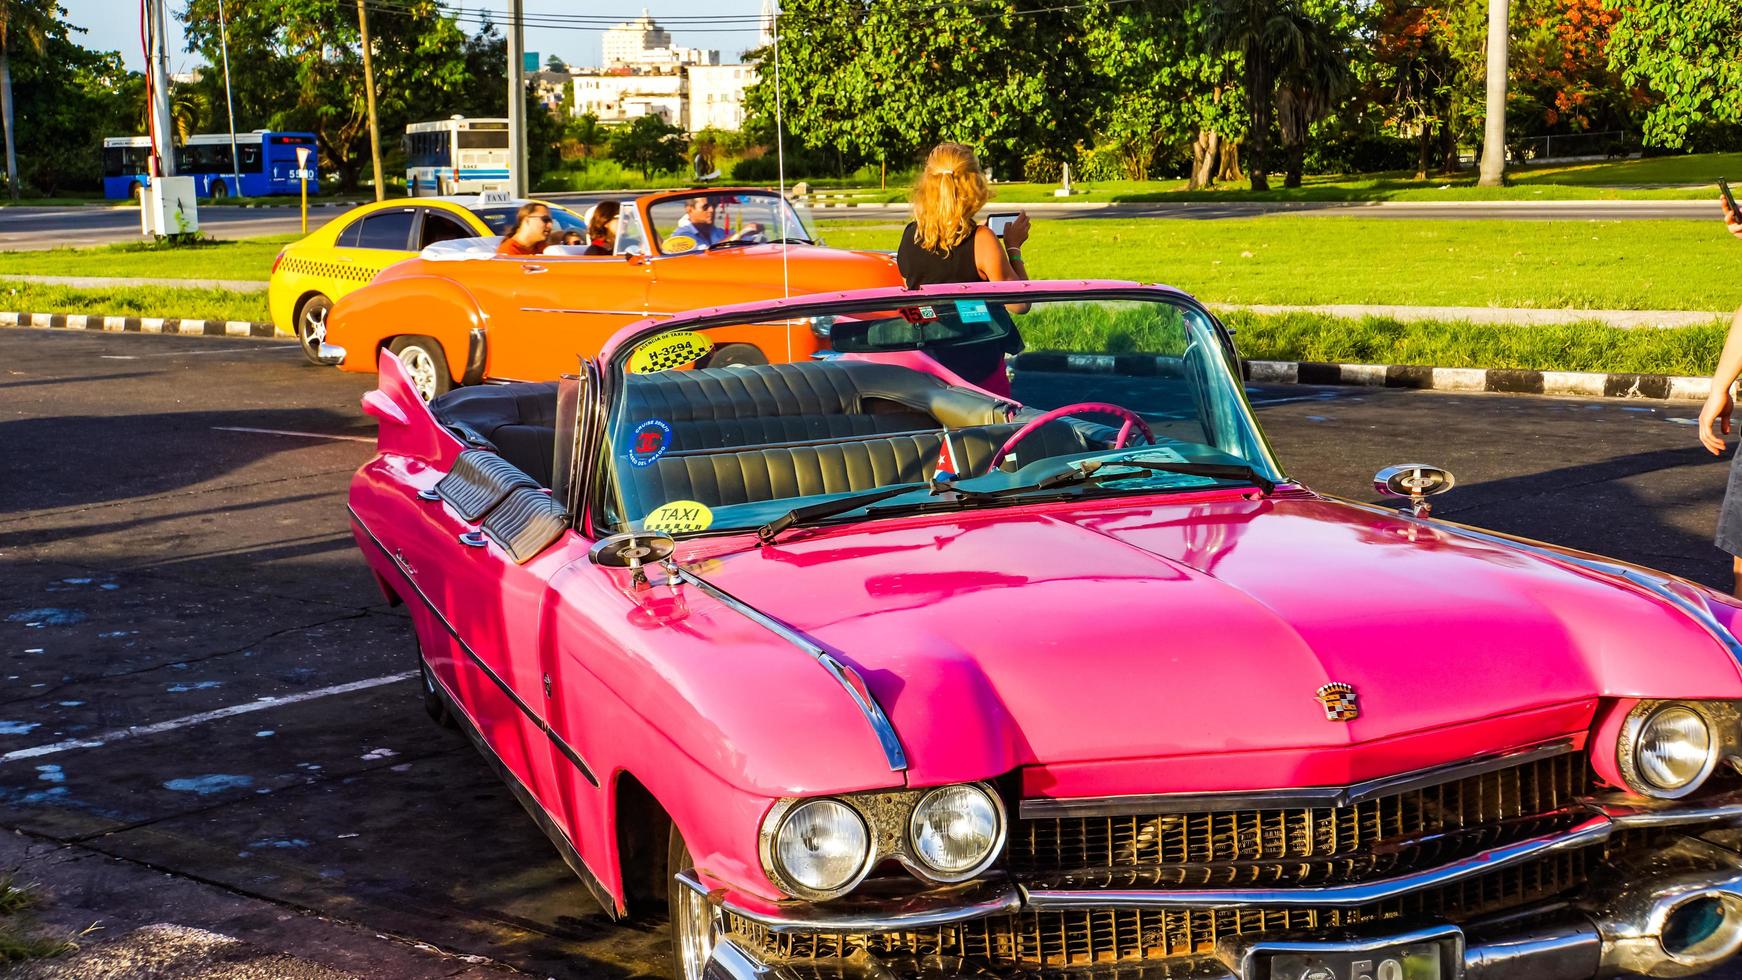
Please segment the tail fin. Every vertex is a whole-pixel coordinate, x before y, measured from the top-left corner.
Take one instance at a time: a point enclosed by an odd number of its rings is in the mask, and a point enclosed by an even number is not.
[[[383,350],[379,355],[377,388],[363,394],[361,401],[362,411],[378,420],[378,451],[419,458],[445,469],[465,447],[438,422],[418,392],[400,360],[393,352]]]

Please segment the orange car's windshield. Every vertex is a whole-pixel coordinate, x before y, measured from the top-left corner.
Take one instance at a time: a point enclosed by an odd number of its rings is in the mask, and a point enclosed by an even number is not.
[[[693,196],[667,198],[653,203],[648,209],[655,237],[663,254],[677,254],[732,244],[758,244],[783,241],[816,242],[815,236],[796,209],[777,194],[766,192],[698,192]]]

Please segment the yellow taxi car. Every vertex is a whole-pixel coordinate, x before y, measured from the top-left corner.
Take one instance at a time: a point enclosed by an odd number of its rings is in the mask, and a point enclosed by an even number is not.
[[[361,205],[280,251],[273,261],[268,294],[270,315],[279,332],[294,332],[309,362],[324,365],[318,354],[329,311],[338,298],[366,284],[388,266],[414,256],[426,246],[440,241],[504,234],[523,200],[495,192],[481,195],[398,199]],[[548,205],[560,231],[586,230],[583,218],[559,205]]]

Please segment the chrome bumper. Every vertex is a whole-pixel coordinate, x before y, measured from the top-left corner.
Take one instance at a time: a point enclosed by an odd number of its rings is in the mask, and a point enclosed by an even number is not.
[[[329,344],[323,341],[318,348],[317,357],[326,364],[337,365],[343,362],[347,354],[346,349],[341,346]]]
[[[1607,875],[1590,883],[1578,900],[1457,926],[1439,923],[1336,938],[1295,937],[1318,948],[1355,951],[1433,939],[1448,940],[1462,966],[1444,980],[1581,980],[1627,974],[1680,978],[1709,970],[1742,950],[1742,853],[1685,836],[1672,845],[1625,865],[1609,868]],[[947,963],[895,970],[863,953],[846,960],[761,961],[754,951],[723,935],[716,943],[703,976],[709,980],[809,980],[862,977],[866,980],[891,980],[895,977],[940,978],[961,975]],[[1219,949],[1215,955],[1193,959],[1107,964],[1088,969],[1095,980],[1269,980],[1265,954],[1281,947],[1268,941]],[[1028,903],[983,901],[975,908],[916,910],[886,928],[914,927],[921,922],[956,921],[1007,912]],[[841,927],[850,923],[817,921],[813,923],[785,922],[783,930]],[[691,876],[679,875],[685,885],[702,890]],[[1030,972],[1013,963],[1009,973],[1026,975]],[[986,964],[970,972],[987,976]]]

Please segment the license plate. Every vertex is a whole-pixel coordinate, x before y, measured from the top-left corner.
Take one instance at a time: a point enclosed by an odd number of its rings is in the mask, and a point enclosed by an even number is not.
[[[1275,953],[1269,957],[1269,972],[1259,974],[1271,980],[1452,980],[1442,974],[1444,944],[1437,942],[1420,942],[1357,952],[1328,948],[1322,951],[1292,951]]]

